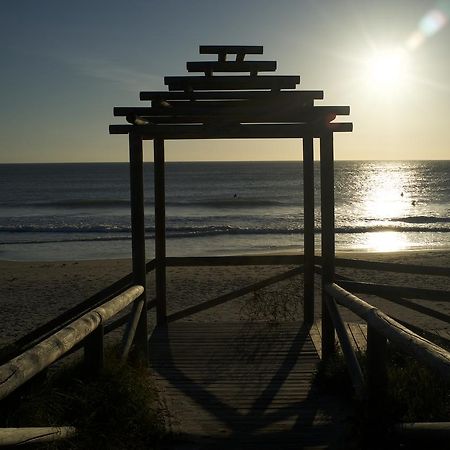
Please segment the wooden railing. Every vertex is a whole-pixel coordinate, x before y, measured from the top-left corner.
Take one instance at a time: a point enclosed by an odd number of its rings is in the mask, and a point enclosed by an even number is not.
[[[104,326],[105,322],[120,312],[141,296],[144,291],[143,286],[131,286],[123,292],[110,300],[90,310],[58,331],[4,364],[0,368],[0,401],[30,380],[60,358],[68,353],[79,344],[83,344],[85,349],[85,363],[90,371],[95,371],[103,367],[104,351]],[[0,445],[16,445],[28,442],[43,442],[62,439],[72,436],[76,431],[71,427],[54,427],[52,428],[14,428],[0,429]]]
[[[387,342],[394,344],[395,349],[410,355],[442,376],[445,380],[450,381],[450,352],[423,336],[433,336],[433,334],[425,332],[418,327],[390,316],[353,294],[349,290],[377,296],[446,322],[450,324],[450,318],[441,312],[417,303],[406,300],[405,298],[446,301],[450,301],[450,291],[412,288],[408,287],[356,282],[340,275],[335,275],[336,283],[322,284],[326,295],[325,306],[332,320],[357,397],[368,399],[369,412],[378,411],[384,401],[387,390]],[[347,308],[367,323],[366,380],[364,377],[356,355],[352,347],[348,333],[338,309],[337,304]],[[336,259],[336,266],[347,267],[368,270],[379,270],[400,273],[410,273],[423,275],[450,276],[450,268],[420,266],[362,261],[340,260]],[[432,433],[436,426],[431,424],[401,424],[396,430],[406,433]],[[448,436],[449,423],[439,424],[439,433]],[[316,268],[317,272],[321,272],[321,268]]]

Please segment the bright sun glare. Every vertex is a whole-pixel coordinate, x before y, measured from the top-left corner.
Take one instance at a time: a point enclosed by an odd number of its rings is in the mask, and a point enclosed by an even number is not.
[[[370,85],[381,88],[397,89],[406,83],[407,79],[409,64],[409,56],[407,51],[400,48],[396,49],[393,49],[378,51],[368,58],[366,66],[366,79]]]

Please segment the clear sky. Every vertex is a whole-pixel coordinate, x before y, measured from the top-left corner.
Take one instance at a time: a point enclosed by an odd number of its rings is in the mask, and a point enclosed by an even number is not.
[[[264,45],[264,56],[255,58],[278,61],[278,75],[301,75],[300,89],[324,89],[325,99],[317,104],[351,105],[351,119],[355,132],[336,135],[336,158],[341,159],[450,159],[450,27],[446,25],[450,15],[450,1],[404,0],[238,0],[147,0],[32,0],[12,1],[0,0],[0,93],[2,104],[0,110],[0,162],[62,162],[127,161],[128,153],[126,137],[108,135],[108,124],[121,122],[112,116],[112,107],[140,105],[139,90],[167,90],[162,81],[165,75],[186,75],[185,62],[209,58],[198,54],[198,45]],[[293,141],[191,141],[167,143],[167,159],[172,160],[266,160],[297,159],[300,155],[300,143]]]

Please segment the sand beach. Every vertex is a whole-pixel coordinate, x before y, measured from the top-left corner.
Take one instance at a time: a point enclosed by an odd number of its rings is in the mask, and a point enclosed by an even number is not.
[[[127,259],[114,260],[39,262],[0,261],[0,290],[2,326],[1,340],[3,344],[14,340],[99,291],[131,271],[131,261]],[[293,266],[228,266],[224,267],[171,267],[167,269],[167,305],[169,314],[200,303],[291,269]],[[301,299],[297,293],[302,290],[302,276],[298,275],[254,293],[182,319],[189,321],[231,321],[275,319],[281,321],[301,319],[302,313]],[[380,272],[339,268],[336,273],[362,281],[430,289],[450,290],[450,281],[448,277]],[[450,253],[446,250],[412,251],[396,253],[344,253],[337,256],[348,258],[432,266],[449,267]],[[392,315],[430,331],[437,330],[450,330],[449,324],[373,296],[361,295],[365,299]],[[450,299],[443,296],[442,301],[419,301],[428,307],[450,316]],[[320,313],[320,279],[316,276],[316,312]],[[151,273],[148,278],[149,299],[154,297],[154,277]],[[344,320],[352,321],[357,319],[344,310]],[[149,322],[154,324],[154,311],[149,311]],[[258,305],[263,304],[262,312]]]

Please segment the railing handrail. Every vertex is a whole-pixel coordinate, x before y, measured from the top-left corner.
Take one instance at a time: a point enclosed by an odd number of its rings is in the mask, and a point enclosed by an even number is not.
[[[124,292],[105,303],[91,310],[72,322],[43,341],[4,364],[0,368],[0,400],[4,398],[73,348],[77,344],[83,340],[107,320],[121,311],[140,296],[144,291],[143,286],[132,286]]]
[[[433,368],[443,375],[446,379],[450,379],[450,353],[436,344],[418,335],[390,317],[382,311],[347,291],[335,283],[324,285],[325,290],[330,296],[334,297],[339,304],[349,309],[358,316],[366,321],[368,325],[372,327],[385,338],[394,343],[405,353],[414,355],[421,362]]]

